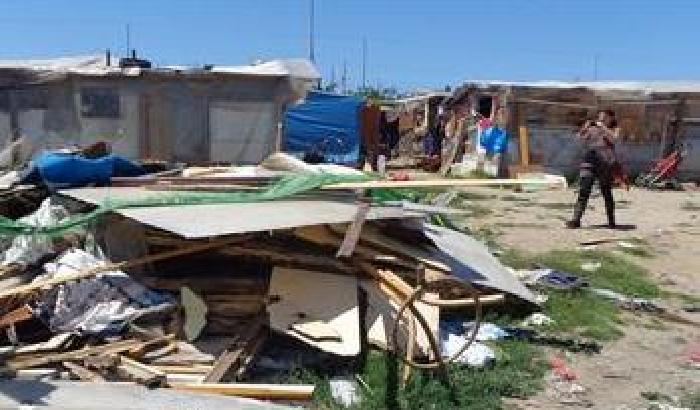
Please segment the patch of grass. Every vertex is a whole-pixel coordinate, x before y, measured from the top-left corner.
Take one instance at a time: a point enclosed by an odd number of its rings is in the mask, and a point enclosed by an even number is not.
[[[526,397],[534,394],[542,388],[543,380],[547,367],[540,350],[527,343],[518,341],[506,341],[495,345],[499,357],[495,365],[482,369],[469,368],[458,365],[450,365],[448,385],[444,384],[435,374],[414,369],[410,380],[404,389],[398,388],[396,378],[393,374],[397,367],[394,359],[387,354],[374,352],[369,355],[361,376],[370,387],[371,393],[365,394],[361,403],[353,408],[363,409],[502,409],[502,397]]]
[[[682,204],[681,204],[680,208],[683,210],[690,211],[700,211],[700,204],[695,203],[690,201],[687,201]]]
[[[651,246],[646,239],[635,237],[631,237],[619,242],[626,242],[633,245],[633,247],[626,247],[619,244],[617,248],[620,252],[628,254],[634,256],[646,258],[650,258],[655,256]]]
[[[436,373],[419,369],[413,369],[409,381],[404,388],[400,387],[399,376],[402,367],[397,359],[389,353],[376,351],[369,352],[359,370],[359,377],[367,387],[360,386],[358,392],[362,400],[350,408],[357,410],[371,410],[474,409],[494,410],[503,408],[502,397],[528,397],[541,390],[547,369],[547,364],[540,349],[523,341],[503,341],[492,345],[497,354],[498,359],[494,365],[479,369],[458,365],[449,365],[449,375],[447,383],[440,379]],[[327,378],[306,370],[299,369],[290,373],[283,383],[301,383],[314,384],[316,388],[311,405],[312,409],[339,410],[345,408],[333,400]]]
[[[499,256],[499,260],[505,265],[513,268],[514,269],[527,269],[532,268],[534,262],[532,256],[525,253],[514,248],[509,248],[503,250]]]
[[[588,280],[591,286],[610,289],[626,295],[650,298],[660,297],[660,289],[650,278],[646,269],[632,262],[623,256],[609,252],[593,250],[588,251],[555,250],[535,257],[535,262],[550,268],[567,272],[584,277]],[[602,264],[601,268],[595,271],[586,271],[581,268],[582,263],[596,261]]]
[[[502,251],[500,259],[503,263],[516,269],[527,269],[536,266],[543,266],[583,277],[594,287],[610,289],[623,294],[651,298],[658,297],[661,293],[658,287],[648,276],[648,272],[643,268],[633,263],[623,256],[601,251],[583,251],[557,250],[538,255],[532,255],[512,249]],[[571,333],[601,341],[614,340],[622,335],[620,328],[622,322],[619,309],[611,302],[589,292],[585,289],[573,291],[562,291],[552,290],[548,292],[549,299],[543,307],[544,312],[556,322],[547,328],[554,332]],[[598,270],[589,272],[582,269],[581,265],[590,262],[600,262],[601,266]]]
[[[550,318],[554,320],[554,324],[547,326],[550,331],[572,333],[589,338],[604,341],[614,340],[623,335],[619,327],[621,321],[618,308],[611,302],[589,293],[585,290],[573,292],[562,292],[554,291],[549,294],[549,298],[545,304],[544,311]]]
[[[680,399],[680,403],[681,407],[689,408],[695,410],[700,410],[700,389],[691,392],[687,392],[682,395]]]
[[[479,228],[475,230],[469,230],[468,234],[477,240],[483,243],[490,248],[498,248],[499,246],[497,240],[502,233],[494,230],[488,227],[484,226]]]

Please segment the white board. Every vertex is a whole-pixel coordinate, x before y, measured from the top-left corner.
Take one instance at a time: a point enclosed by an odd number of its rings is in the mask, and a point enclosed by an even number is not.
[[[360,324],[358,300],[358,282],[355,277],[295,269],[275,267],[271,276],[269,294],[271,302],[268,308],[271,328],[327,352],[343,356],[354,356],[360,354]],[[296,324],[314,323],[314,327],[318,327],[318,322],[324,323],[327,327],[322,333],[326,334],[330,333],[339,335],[339,339],[329,340],[315,340],[293,329]],[[305,326],[306,331],[311,330],[312,326]]]

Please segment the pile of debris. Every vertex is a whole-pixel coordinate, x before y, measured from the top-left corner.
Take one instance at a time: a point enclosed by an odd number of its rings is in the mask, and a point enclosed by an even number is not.
[[[111,187],[85,187],[56,191],[31,214],[18,220],[0,219],[0,231],[12,239],[5,241],[0,282],[0,326],[4,329],[1,367],[8,377],[37,374],[87,381],[131,381],[148,386],[283,401],[310,400],[315,386],[265,383],[271,374],[308,361],[351,365],[370,345],[393,352],[406,364],[405,378],[413,365],[444,370],[449,361],[461,360],[477,338],[483,305],[516,302],[528,311],[537,306],[535,296],[481,244],[467,235],[428,223],[427,213],[446,211],[442,207],[373,202],[372,189],[465,184],[469,181],[372,181],[356,171],[329,165],[311,166],[278,154],[259,167],[187,168],[178,174],[112,178]],[[448,311],[472,323],[460,346],[452,342],[448,358],[441,344],[440,317]]]

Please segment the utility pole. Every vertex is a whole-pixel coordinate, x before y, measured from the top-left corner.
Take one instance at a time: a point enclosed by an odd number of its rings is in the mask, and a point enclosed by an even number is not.
[[[343,62],[343,68],[341,81],[342,85],[342,93],[346,95],[348,91],[347,86],[347,79],[348,81],[347,74],[347,63],[345,59]]]
[[[367,41],[366,36],[364,39],[363,37],[362,50],[362,89],[366,89],[367,86],[366,81],[366,74],[367,52]]]
[[[315,4],[314,0],[310,0],[310,4],[309,27],[309,60],[315,64],[314,36],[315,36]]]

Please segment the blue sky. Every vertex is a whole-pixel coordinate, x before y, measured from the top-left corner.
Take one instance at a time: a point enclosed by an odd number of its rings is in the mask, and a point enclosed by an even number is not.
[[[357,84],[360,78],[362,39],[367,37],[368,47],[367,79],[370,83],[407,89],[418,87],[440,87],[469,79],[493,79],[524,80],[538,79],[589,80],[597,75],[598,79],[700,79],[700,0],[487,0],[316,0],[316,53],[318,65],[325,77],[329,77],[334,66],[337,79],[346,60],[351,84]],[[101,52],[108,47],[121,54],[125,47],[125,25],[130,23],[133,45],[146,57],[160,64],[241,64],[260,58],[307,56],[308,8],[307,0],[0,0],[0,58],[25,58]]]

